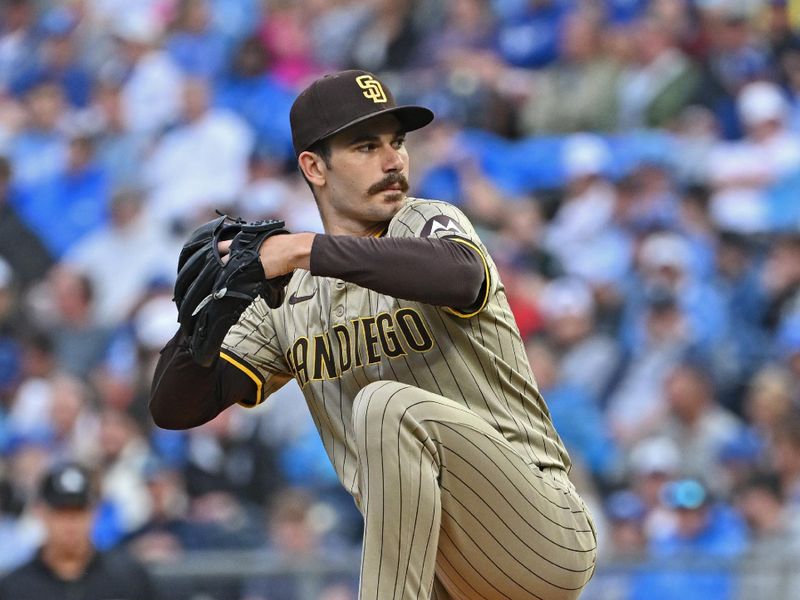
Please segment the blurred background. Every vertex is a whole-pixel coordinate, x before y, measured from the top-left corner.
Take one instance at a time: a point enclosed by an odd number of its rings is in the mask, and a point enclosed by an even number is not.
[[[170,598],[226,600],[350,600],[356,597],[361,518],[329,466],[299,390],[292,382],[258,409],[230,409],[208,425],[183,433],[154,428],[145,407],[157,353],[178,327],[171,297],[179,248],[188,232],[219,210],[246,218],[280,217],[294,230],[321,231],[315,204],[293,161],[288,112],[295,94],[320,73],[353,66],[382,74],[401,102],[420,102],[436,111],[436,123],[410,136],[413,195],[452,201],[470,216],[500,268],[539,385],[575,464],[572,476],[596,516],[601,548],[599,567],[584,599],[800,599],[800,395],[800,1],[790,0],[6,0],[0,3],[0,573],[30,558],[43,536],[33,506],[39,477],[50,464],[71,458],[89,466],[102,493],[92,534],[99,549],[122,549],[145,561]]]

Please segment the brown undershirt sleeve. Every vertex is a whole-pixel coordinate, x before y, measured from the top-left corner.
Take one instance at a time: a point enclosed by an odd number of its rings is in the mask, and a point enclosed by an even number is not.
[[[466,245],[446,239],[434,238],[380,238],[324,235],[315,236],[311,251],[310,268],[312,275],[338,278],[393,297],[439,306],[466,309],[479,303],[486,277],[484,263],[478,252]]]
[[[149,405],[151,415],[156,425],[166,429],[186,429],[200,425],[211,420],[228,407],[240,401],[252,403],[257,394],[255,383],[243,373],[228,362],[218,359],[209,367],[201,367],[192,358],[186,341],[179,331],[162,350],[154,374]]]
[[[486,276],[483,260],[477,252],[464,244],[437,238],[365,238],[346,236],[317,235],[311,253],[311,271],[314,275],[334,277],[395,297],[435,305],[462,309],[477,305],[483,295]],[[255,382],[227,361],[218,359],[209,367],[201,367],[192,358],[186,341],[179,331],[162,350],[154,373],[149,409],[155,424],[166,429],[186,429],[203,424],[237,402],[252,404],[258,393]]]

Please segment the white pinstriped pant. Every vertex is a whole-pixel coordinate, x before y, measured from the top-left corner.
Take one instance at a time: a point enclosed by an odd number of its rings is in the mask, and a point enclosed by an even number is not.
[[[593,574],[597,542],[587,510],[563,471],[551,469],[544,472],[526,462],[497,431],[467,408],[447,398],[395,381],[379,381],[364,387],[355,398],[353,416],[359,463],[360,508],[365,517],[360,590],[360,600],[564,600],[576,598]]]

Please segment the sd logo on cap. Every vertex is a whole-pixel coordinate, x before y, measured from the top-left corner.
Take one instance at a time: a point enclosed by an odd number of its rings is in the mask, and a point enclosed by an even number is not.
[[[297,157],[317,142],[333,135],[350,126],[375,116],[391,113],[398,119],[406,132],[416,130],[430,123],[435,118],[431,110],[422,106],[408,105],[398,106],[390,90],[374,74],[359,70],[347,70],[323,76],[310,84],[295,100],[290,111],[290,119],[294,149]]]

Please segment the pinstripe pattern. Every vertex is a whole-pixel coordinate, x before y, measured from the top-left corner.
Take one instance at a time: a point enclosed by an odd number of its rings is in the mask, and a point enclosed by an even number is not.
[[[419,236],[433,218],[457,222],[459,239],[483,253],[489,283],[485,306],[466,319],[455,306],[452,310],[393,298],[342,281],[295,272],[286,294],[312,298],[270,311],[262,301],[254,302],[227,336],[222,350],[262,377],[264,390],[271,391],[293,376],[300,384],[325,448],[340,479],[366,516],[361,593],[362,599],[461,598],[574,598],[592,573],[595,540],[583,505],[566,477],[571,463],[537,387],[495,266],[467,218],[457,208],[442,202],[410,199],[389,224],[386,236]],[[454,236],[454,232],[443,226],[430,236]]]
[[[567,480],[544,472],[521,457],[508,442],[476,414],[455,401],[397,382],[376,382],[361,390],[354,403],[354,424],[360,463],[359,478],[365,522],[361,599],[430,598],[435,570],[444,588],[456,598],[574,599],[593,573],[595,537],[582,503]]]

